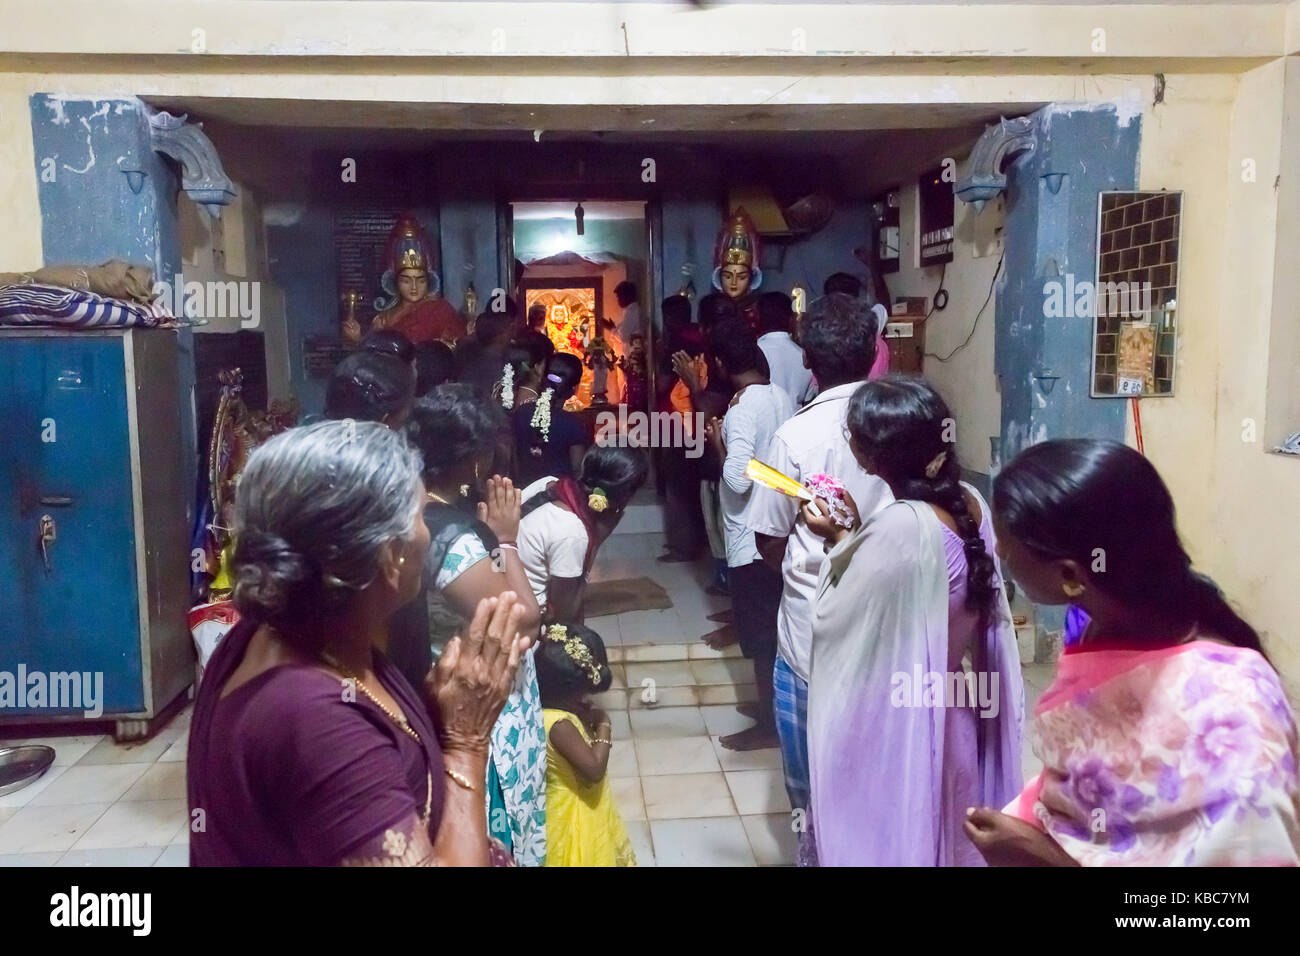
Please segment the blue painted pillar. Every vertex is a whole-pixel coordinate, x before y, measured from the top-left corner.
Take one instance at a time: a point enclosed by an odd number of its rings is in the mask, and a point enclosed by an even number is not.
[[[716,201],[685,196],[665,198],[662,203],[662,254],[660,258],[662,291],[665,297],[677,293],[686,279],[681,268],[688,263],[695,267],[692,279],[696,293],[696,303],[704,296],[714,291],[711,282],[713,245],[724,220],[723,211]],[[655,302],[649,305],[657,328],[660,322],[659,303]]]
[[[430,234],[438,237],[439,263],[443,285],[442,294],[458,311],[464,308],[466,291],[471,280],[477,292],[480,312],[490,309],[490,298],[494,289],[500,287],[509,293],[505,279],[508,263],[499,263],[496,203],[490,189],[481,183],[466,181],[463,192],[443,196],[437,208],[437,226]]]
[[[115,258],[152,267],[156,279],[168,281],[181,270],[177,197],[181,179],[171,160],[153,151],[146,105],[136,98],[108,99],[81,99],[35,93],[30,99],[35,159],[41,214],[44,265],[96,265]],[[196,489],[197,468],[193,334],[187,327],[179,332],[182,435],[175,436],[186,467],[187,488]],[[187,518],[193,521],[193,500],[187,503]],[[139,192],[132,191],[132,180],[139,184]]]
[[[996,296],[996,366],[1002,397],[1001,461],[1008,461],[1028,445],[1054,437],[1092,437],[1124,440],[1125,402],[1090,398],[1091,317],[1048,318],[1045,314],[1045,283],[1073,274],[1075,283],[1096,280],[1096,231],[1098,196],[1102,190],[1135,189],[1140,131],[1138,117],[1121,123],[1114,107],[1073,109],[1053,104],[1035,114],[1037,147],[1032,154],[1022,154],[1007,172],[1004,276]]]
[[[308,377],[304,367],[304,340],[310,337],[339,337],[341,309],[337,260],[334,245],[334,211],[330,206],[316,203],[288,202],[268,205],[264,211],[269,269],[272,279],[284,294],[290,369],[291,394],[298,400],[303,417],[318,416],[323,412],[327,382],[323,379]]]
[[[1086,437],[1124,440],[1127,403],[1118,399],[1091,399],[1092,317],[1046,317],[1046,284],[1052,281],[1096,282],[1097,201],[1100,191],[1136,188],[1141,121],[1135,117],[1122,121],[1113,106],[1073,108],[1054,104],[1036,112],[1036,150],[1019,156],[1007,171],[1004,272],[996,302],[995,368],[1000,381],[1002,404],[1001,449],[993,470],[1029,445],[1052,438]],[[1061,608],[1039,608],[1039,621],[1048,631],[1062,626]]]

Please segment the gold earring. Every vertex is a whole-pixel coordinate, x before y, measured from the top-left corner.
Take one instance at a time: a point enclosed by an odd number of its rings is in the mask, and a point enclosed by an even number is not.
[[[1068,582],[1063,585],[1063,589],[1066,595],[1071,598],[1076,598],[1080,596],[1085,592],[1086,588],[1083,584],[1076,582]]]

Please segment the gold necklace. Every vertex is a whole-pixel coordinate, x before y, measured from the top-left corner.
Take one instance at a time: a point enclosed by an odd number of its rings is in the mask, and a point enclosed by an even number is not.
[[[357,675],[327,652],[322,652],[321,657],[324,662],[354,682],[355,686],[389,717],[401,729],[414,739],[423,748],[422,739],[411,725],[404,715],[396,714],[379,699],[364,683]],[[432,785],[431,770],[426,770],[426,799],[421,820],[427,822],[431,815]]]
[[[323,652],[322,659],[330,666],[355,683],[356,687],[388,716],[392,720],[418,743],[422,744],[422,740],[404,715],[395,713],[380,700],[365,684],[357,675],[331,655]]]

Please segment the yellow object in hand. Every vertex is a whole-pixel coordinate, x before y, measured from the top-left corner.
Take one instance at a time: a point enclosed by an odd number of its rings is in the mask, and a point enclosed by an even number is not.
[[[787,495],[808,501],[815,514],[821,513],[813,503],[814,495],[796,480],[763,463],[755,458],[751,458],[746,467],[746,476],[757,483]]]

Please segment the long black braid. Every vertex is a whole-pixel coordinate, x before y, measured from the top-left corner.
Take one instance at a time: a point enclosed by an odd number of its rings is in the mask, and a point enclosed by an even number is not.
[[[864,457],[870,461],[875,472],[889,484],[896,498],[933,503],[952,516],[963,541],[967,570],[966,606],[979,614],[980,634],[988,627],[996,606],[997,586],[994,560],[985,547],[980,528],[960,482],[961,468],[956,450],[954,418],[941,396],[923,379],[900,375],[892,375],[862,385],[852,397],[847,416],[851,438]],[[941,452],[945,457],[932,478],[927,473],[927,468]],[[983,666],[983,660],[975,661],[977,670]]]

